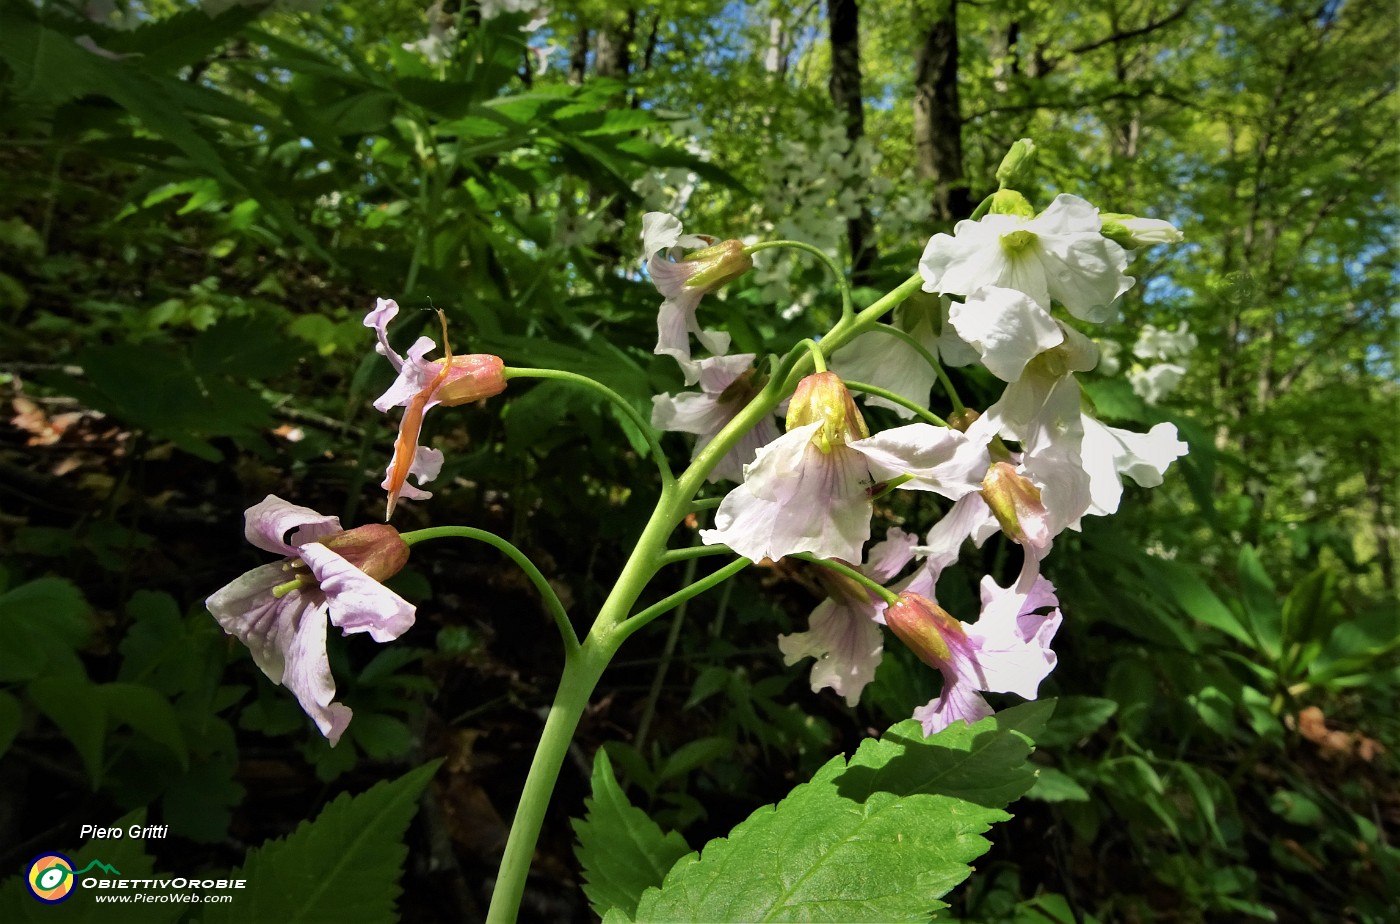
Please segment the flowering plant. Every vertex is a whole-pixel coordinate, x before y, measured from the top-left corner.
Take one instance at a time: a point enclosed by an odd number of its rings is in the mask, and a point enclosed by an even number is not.
[[[660,295],[655,353],[673,358],[693,391],[656,396],[650,421],[604,384],[569,371],[508,367],[497,356],[454,354],[443,319],[443,357],[427,360],[438,345],[424,336],[400,357],[386,332],[399,306],[382,298],[364,320],[398,377],[374,407],[404,410],[384,481],[389,519],[400,501],[425,502],[443,454],[419,444],[426,411],[491,398],[520,378],[556,379],[591,389],[614,403],[645,438],[661,483],[656,508],[583,639],[540,571],[505,539],[472,527],[439,526],[400,535],[388,525],[341,531],[338,521],[271,497],[248,511],[248,540],[287,558],[238,578],[207,601],[221,625],[245,643],[268,678],[287,685],[333,744],[352,717],[336,702],[324,649],[325,619],[347,632],[367,631],[380,643],[399,636],[413,622],[413,608],[378,583],[402,567],[412,544],[452,536],[490,542],[525,569],[562,636],[566,662],[507,844],[490,918],[510,920],[516,912],[551,791],[580,717],[601,675],[625,640],[658,617],[764,559],[800,558],[819,567],[827,597],[811,614],[807,628],[780,634],[776,644],[789,665],[813,658],[811,685],[856,704],[874,675],[889,634],[943,679],[941,692],[927,703],[908,703],[911,719],[831,773],[887,772],[897,747],[913,755],[926,735],[957,751],[982,734],[1010,736],[1024,719],[997,719],[982,693],[1010,693],[1031,701],[1058,660],[1051,646],[1065,613],[1043,566],[1061,532],[1119,508],[1123,476],[1150,488],[1186,449],[1170,423],[1139,434],[1106,426],[1086,407],[1076,375],[1096,368],[1098,348],[1075,324],[1105,321],[1135,281],[1126,274],[1132,246],[1173,240],[1170,225],[1117,214],[1107,225],[1094,205],[1064,194],[1039,213],[1005,182],[1017,171],[1003,170],[1003,186],[953,231],[931,237],[915,274],[860,311],[835,264],[843,311],[830,330],[779,355],[729,354],[730,335],[704,326],[704,297],[745,274],[761,251],[784,247],[823,253],[794,241],[727,242],[687,232],[675,216],[649,212],[642,220],[642,262]],[[708,917],[718,906],[688,902],[725,856],[756,852],[775,821],[755,816],[723,846],[712,846],[626,898],[624,915]],[[1022,551],[1015,575],[982,577],[978,612],[953,612],[939,601],[939,580],[970,541],[978,547],[998,532]],[[944,513],[917,533],[894,527],[867,550],[878,501],[893,491],[919,491],[945,499]],[[733,560],[657,603],[639,607],[642,592],[666,564],[713,555]],[[984,409],[967,408],[944,365],[978,364],[1004,387]],[[917,800],[929,790],[893,783],[862,791],[863,812],[895,793],[946,823],[958,813]],[[847,871],[812,902],[855,901],[864,885],[861,862],[821,856]],[[690,464],[677,475],[658,441],[666,429],[696,436]],[[701,546],[669,548],[672,535],[687,518],[714,507],[714,527],[700,530]],[[872,407],[892,408],[911,423],[873,431],[856,398]],[[789,797],[798,804],[826,798],[821,774]],[[605,837],[605,819],[592,815],[580,828],[581,843]],[[595,794],[617,788],[603,757],[595,768]],[[1011,785],[980,823],[982,831],[1021,790]],[[707,483],[737,481],[720,499],[696,499]],[[914,885],[915,907],[928,908],[931,885]],[[724,916],[751,916],[757,904],[725,905]],[[935,383],[947,405],[942,417],[931,409]],[[1020,141],[1012,156],[1022,166],[1032,146]],[[637,835],[663,850],[660,829]],[[596,853],[585,870],[602,878]]]

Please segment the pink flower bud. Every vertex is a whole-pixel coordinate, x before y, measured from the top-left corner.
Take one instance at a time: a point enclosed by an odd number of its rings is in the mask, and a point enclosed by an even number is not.
[[[848,389],[836,373],[824,372],[807,376],[799,382],[790,401],[786,424],[788,430],[815,423],[822,423],[821,427],[813,437],[813,441],[823,453],[830,453],[832,447],[868,437],[869,431]]]
[[[966,633],[961,623],[933,601],[917,593],[903,592],[898,602],[886,608],[884,618],[889,629],[926,664],[938,670],[946,670],[953,660],[953,648],[964,649],[967,644]]]
[[[398,573],[408,561],[410,550],[395,528],[386,524],[369,524],[335,534],[317,541],[332,550],[375,581],[382,582]]]
[[[455,406],[470,403],[500,394],[507,387],[503,360],[499,357],[489,354],[452,355],[451,364],[444,381],[437,389],[433,397],[439,403],[445,406]],[[442,365],[446,359],[437,359],[433,364]]]
[[[1012,464],[999,460],[990,466],[982,484],[981,494],[1006,536],[1017,543],[1039,547],[1046,545],[1050,540],[1046,509],[1041,499],[1041,492],[1031,481],[1017,472]]]

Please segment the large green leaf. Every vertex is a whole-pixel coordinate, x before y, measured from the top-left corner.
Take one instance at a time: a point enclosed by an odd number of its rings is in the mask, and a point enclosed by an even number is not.
[[[572,821],[578,840],[576,851],[584,876],[583,888],[595,912],[601,916],[615,908],[629,915],[634,914],[640,897],[647,888],[661,885],[666,873],[678,859],[690,852],[690,848],[677,832],[665,832],[643,812],[630,804],[615,778],[606,751],[601,749],[596,753],[592,779],[592,797],[585,800],[586,817]]]
[[[960,722],[925,740],[918,721],[899,722],[880,739],[864,741],[849,763],[837,756],[778,805],[761,808],[730,833],[678,862],[659,889],[649,889],[640,902],[637,921],[778,921],[785,920],[878,921],[924,920],[943,904],[938,899],[970,874],[969,863],[990,847],[982,835],[992,824],[1010,817],[1001,809],[1032,787],[1035,771],[1025,762],[1032,748],[1030,736],[1043,727],[1053,708],[1053,702],[1025,704],[969,726]]]
[[[251,886],[234,903],[207,906],[204,924],[241,924],[248,921],[307,922],[395,922],[395,903],[400,890],[398,882],[407,850],[402,838],[416,810],[419,796],[438,766],[434,761],[395,780],[382,782],[356,797],[344,793],[330,804],[312,821],[304,822],[288,836],[251,850],[235,878],[246,878]]]

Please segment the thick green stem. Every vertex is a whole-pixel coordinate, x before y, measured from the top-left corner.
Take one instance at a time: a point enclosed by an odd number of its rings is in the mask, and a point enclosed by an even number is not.
[[[841,574],[854,580],[889,603],[894,604],[899,602],[899,596],[862,572],[855,568],[833,559],[823,559],[808,553],[799,553],[793,556]]]
[[[550,379],[570,382],[590,389],[606,398],[633,423],[646,441],[662,478],[663,487],[674,483],[675,478],[650,422],[632,405],[609,387],[587,376],[563,370],[510,367],[505,368],[505,377],[507,381],[518,378]]]
[[[524,786],[505,849],[487,917],[488,924],[511,924],[516,920],[538,837],[550,799],[571,740],[592,693],[615,650],[594,644],[591,636],[578,656],[567,662]]]

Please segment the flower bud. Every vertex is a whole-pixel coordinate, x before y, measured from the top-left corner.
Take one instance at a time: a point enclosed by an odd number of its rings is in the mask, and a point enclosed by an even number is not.
[[[319,541],[323,545],[335,552],[368,576],[380,583],[401,571],[409,559],[409,548],[395,528],[386,524],[369,524],[335,534]]]
[[[823,424],[813,437],[813,441],[823,453],[829,453],[833,446],[845,444],[869,436],[869,431],[850,393],[838,375],[829,372],[808,375],[799,382],[790,401],[786,424],[788,430],[818,422]]]
[[[1034,208],[1024,195],[1012,189],[1002,189],[992,194],[992,201],[988,210],[990,214],[1003,214],[1016,216],[1028,220],[1034,218],[1036,214]],[[1013,232],[1026,235],[1027,239],[1033,235],[1029,232]]]
[[[971,426],[975,422],[980,418],[980,413],[972,408],[964,408],[963,410],[953,412],[948,416],[947,421],[950,427],[960,432],[966,432]]]
[[[962,647],[967,637],[961,623],[935,602],[919,594],[905,592],[900,594],[899,601],[887,607],[884,614],[886,626],[927,665],[940,670],[948,666],[952,659],[952,646]]]
[[[982,484],[981,494],[1005,535],[1013,541],[1024,545],[1043,546],[1049,539],[1046,508],[1042,502],[1040,489],[1018,472],[1009,462],[997,461],[990,466]]]
[[[1012,185],[1024,176],[1034,160],[1036,147],[1033,141],[1027,137],[1015,142],[1004,157],[995,174],[1000,188],[1005,188]]]
[[[499,395],[506,387],[503,359],[489,354],[469,354],[465,355],[454,355],[445,380],[432,396],[443,406],[456,406]],[[445,361],[441,358],[433,362],[440,365]]]
[[[1178,243],[1184,239],[1182,232],[1165,220],[1144,218],[1118,213],[1099,213],[1102,224],[1101,234],[1123,247],[1131,249],[1159,244]]]
[[[692,268],[684,285],[688,288],[709,292],[742,275],[754,266],[752,257],[744,251],[743,241],[731,239],[687,254],[683,263]]]
[[[871,599],[870,592],[860,582],[849,576],[826,567],[814,566],[816,579],[831,598],[850,604],[868,605]],[[842,561],[843,565],[850,563]]]

